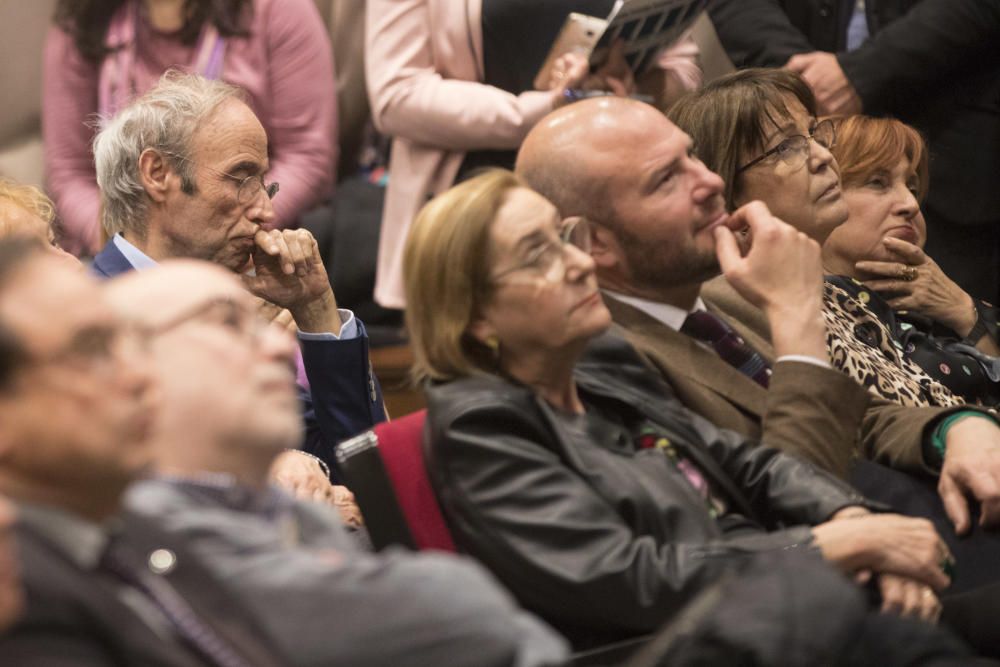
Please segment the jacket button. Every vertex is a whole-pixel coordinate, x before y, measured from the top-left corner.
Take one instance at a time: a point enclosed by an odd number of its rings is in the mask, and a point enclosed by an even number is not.
[[[149,568],[154,573],[160,575],[166,574],[172,571],[176,565],[176,556],[170,549],[157,549],[150,554],[148,561]]]

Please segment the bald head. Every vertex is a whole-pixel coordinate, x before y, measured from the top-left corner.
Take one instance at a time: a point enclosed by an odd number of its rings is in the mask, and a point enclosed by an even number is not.
[[[627,161],[632,147],[645,141],[649,134],[657,129],[666,132],[677,129],[660,112],[650,105],[627,98],[609,96],[581,101],[561,108],[548,115],[529,132],[518,153],[516,172],[534,189],[554,203],[564,216],[586,215],[594,219],[600,218],[602,212],[609,215],[607,177],[620,161]]]
[[[156,423],[154,448],[159,469],[184,476],[204,471],[230,473],[252,486],[264,483],[270,462],[279,450],[297,446],[301,433],[299,409],[294,382],[294,342],[284,329],[261,324],[254,296],[245,290],[237,277],[217,265],[193,260],[166,261],[152,270],[127,274],[108,283],[107,299],[121,316],[145,326],[152,336],[151,354],[161,391],[163,405]]]
[[[106,294],[109,301],[121,316],[153,328],[168,322],[198,304],[214,298],[249,298],[239,281],[233,274],[214,264],[195,260],[165,260],[155,268],[150,270],[129,272],[107,283]]]
[[[607,97],[574,103],[549,115],[530,132],[518,155],[517,172],[530,186],[555,204],[563,216],[580,215],[592,221],[592,252],[600,284],[606,289],[675,304],[692,302],[702,281],[719,273],[710,226],[723,214],[722,181],[696,158],[691,139],[653,106],[625,98]]]

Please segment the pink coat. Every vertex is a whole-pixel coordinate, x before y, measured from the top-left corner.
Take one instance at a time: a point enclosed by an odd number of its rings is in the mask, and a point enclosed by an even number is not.
[[[278,181],[282,187],[274,202],[280,226],[294,222],[300,214],[315,205],[332,191],[336,152],[336,98],[331,45],[313,0],[256,0],[249,38],[228,38],[221,79],[246,89],[251,105],[268,134],[271,161],[268,179]],[[99,249],[98,223],[99,197],[91,149],[102,74],[100,67],[84,60],[67,34],[53,26],[44,47],[43,130],[47,187],[54,199],[65,234],[64,245],[76,254],[92,254]],[[140,92],[151,88],[165,69],[161,62],[190,64],[194,47],[185,46],[168,35],[151,34],[133,71]]]
[[[368,0],[366,35],[366,75],[374,122],[379,130],[394,137],[380,241],[374,298],[385,307],[401,308],[405,306],[402,266],[403,249],[410,225],[424,203],[451,186],[468,149],[517,149],[530,129],[552,109],[552,96],[548,92],[530,91],[517,95],[481,83],[483,66],[481,19],[482,0]],[[682,78],[688,88],[695,86],[689,74]],[[684,47],[698,53],[692,42]]]

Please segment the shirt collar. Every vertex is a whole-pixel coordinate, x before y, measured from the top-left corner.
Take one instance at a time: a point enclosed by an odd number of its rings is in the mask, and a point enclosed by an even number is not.
[[[696,298],[693,308],[689,311],[665,303],[648,300],[643,298],[625,295],[609,290],[603,290],[609,295],[644,312],[650,316],[668,326],[675,331],[679,331],[688,315],[694,312],[707,311],[706,307],[700,296]]]
[[[95,570],[109,540],[109,534],[106,527],[57,508],[21,502],[18,506],[19,520],[39,534],[63,553],[83,570]]]
[[[214,503],[235,511],[261,514],[269,516],[276,516],[292,506],[292,498],[275,487],[269,486],[263,489],[256,489],[241,483],[232,475],[225,473],[204,473],[189,476],[171,475],[157,475],[153,479],[173,486],[195,496],[199,496]]]
[[[156,267],[158,263],[124,238],[120,233],[116,233],[113,238],[113,242],[118,249],[125,257],[135,270],[140,271]]]

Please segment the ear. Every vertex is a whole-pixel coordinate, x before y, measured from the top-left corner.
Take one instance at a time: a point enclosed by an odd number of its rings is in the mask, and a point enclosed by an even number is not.
[[[493,324],[484,318],[480,318],[470,323],[466,330],[468,334],[484,345],[489,346],[487,341],[496,339],[497,335],[497,331]]]
[[[141,154],[138,161],[140,181],[149,197],[155,202],[162,203],[166,198],[171,186],[171,180],[177,176],[170,167],[162,154],[152,149],[145,149]]]
[[[599,272],[610,272],[621,273],[624,260],[624,254],[617,238],[607,227],[591,222],[591,254]]]

